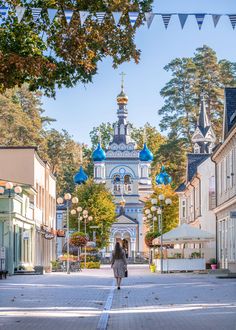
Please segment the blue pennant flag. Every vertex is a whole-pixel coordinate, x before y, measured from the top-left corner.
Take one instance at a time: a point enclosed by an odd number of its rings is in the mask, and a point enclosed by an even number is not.
[[[80,18],[81,26],[83,26],[86,20],[89,15],[89,12],[87,11],[80,11]]]
[[[171,14],[162,14],[162,17],[166,30],[168,26],[171,18]]]
[[[25,7],[21,7],[17,6],[16,9],[16,15],[18,19],[18,23],[20,23],[23,18],[26,8]]]
[[[129,17],[131,26],[134,27],[134,26],[139,15],[139,13],[137,12],[129,12]]]
[[[236,23],[236,14],[231,14],[233,15],[228,15],[233,28],[234,29],[235,29]]]
[[[116,26],[119,24],[120,19],[122,15],[122,12],[112,12],[112,13]]]
[[[32,8],[32,13],[34,21],[35,22],[39,19],[41,14],[42,8]]]
[[[97,20],[99,24],[102,24],[106,13],[104,12],[97,12],[96,15]]]
[[[214,14],[215,15],[212,15],[213,22],[214,24],[215,29],[220,19],[221,15]]]
[[[178,14],[179,19],[182,29],[183,29],[185,24],[188,17],[188,14]]]
[[[205,14],[195,14],[196,19],[199,29],[200,31],[202,27],[202,26],[205,16]]]
[[[69,25],[71,21],[73,14],[74,13],[73,10],[64,10],[64,12],[67,24]]]
[[[7,17],[8,11],[9,8],[6,6],[0,6],[0,24],[1,24],[5,21]]]

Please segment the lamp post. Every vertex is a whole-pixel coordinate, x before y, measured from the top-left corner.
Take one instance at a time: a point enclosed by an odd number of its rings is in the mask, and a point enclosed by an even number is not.
[[[87,221],[88,218],[88,221],[92,221],[93,219],[93,217],[92,216],[88,216],[88,212],[87,210],[83,210],[82,215],[83,213],[84,223],[84,232],[86,237],[87,235],[86,227]],[[87,248],[85,244],[85,251],[84,266],[85,270],[86,268],[86,263],[87,259],[86,261],[87,255]]]
[[[10,274],[13,274],[14,273],[13,264],[14,263],[13,258],[13,238],[12,221],[11,202],[12,193],[19,194],[23,193],[22,192],[22,188],[19,186],[18,185],[14,187],[14,184],[11,182],[6,182],[5,187],[0,187],[0,194],[4,194],[5,190],[8,192],[8,220],[9,224],[8,235],[9,240],[8,251],[8,258],[7,256],[8,262],[8,270]],[[11,270],[10,268],[11,266]]]
[[[69,201],[70,201],[72,197],[70,193],[66,193],[64,196],[64,200],[66,201],[67,219],[67,274],[70,274],[69,257]],[[63,199],[62,197],[58,197],[57,200],[58,205],[63,204]]]
[[[161,267],[161,273],[163,273],[163,236],[162,238],[163,230],[163,221],[162,214],[164,207],[164,201],[166,205],[171,205],[172,202],[170,198],[166,198],[165,200],[165,196],[162,194],[161,193],[158,197],[159,201],[159,205],[157,205],[157,200],[158,199],[152,199],[152,204],[158,206],[156,207],[158,218],[158,228],[161,235],[161,246],[160,250],[161,254],[160,253]]]

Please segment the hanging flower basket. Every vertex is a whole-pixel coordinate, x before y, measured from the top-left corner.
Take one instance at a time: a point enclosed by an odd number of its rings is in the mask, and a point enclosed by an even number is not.
[[[88,241],[88,239],[85,235],[85,234],[80,232],[76,232],[72,234],[70,240],[70,244],[77,247],[82,247],[86,245]]]

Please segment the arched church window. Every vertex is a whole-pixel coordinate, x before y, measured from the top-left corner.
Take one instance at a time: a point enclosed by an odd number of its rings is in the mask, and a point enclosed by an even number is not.
[[[113,178],[113,189],[115,194],[119,194],[121,191],[121,184],[120,184],[121,182],[120,177],[119,175],[115,175]]]
[[[194,153],[196,154],[200,153],[200,146],[196,143],[194,146]]]
[[[124,185],[125,193],[130,193],[132,190],[132,180],[130,175],[125,175],[124,178]]]

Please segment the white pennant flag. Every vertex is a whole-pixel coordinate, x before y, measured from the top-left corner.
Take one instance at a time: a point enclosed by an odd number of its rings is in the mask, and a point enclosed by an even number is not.
[[[112,12],[113,16],[116,26],[118,25],[122,14],[122,12],[113,12],[113,14]]]
[[[139,12],[129,12],[129,16],[130,22],[132,27],[134,27],[134,26],[139,15]]]
[[[106,12],[98,12],[96,13],[96,17],[97,19],[99,24],[102,24],[105,16],[106,14]]]
[[[80,11],[79,14],[80,12],[80,16],[81,26],[83,26],[88,16],[89,16],[89,12],[87,11]]]
[[[162,17],[166,30],[168,26],[171,18],[171,14],[162,14]]]
[[[151,12],[147,12],[145,13],[145,17],[147,24],[147,25],[149,29],[151,25],[154,18],[155,14]]]
[[[34,21],[35,22],[39,19],[41,14],[42,8],[32,8],[32,13]]]
[[[16,9],[16,14],[18,19],[18,23],[20,23],[23,18],[26,8],[25,7],[21,7],[17,6]]]
[[[58,10],[56,9],[48,9],[48,15],[50,22],[51,23],[52,23],[56,15]]]
[[[74,13],[73,10],[64,10],[65,17],[68,25],[70,24],[73,14]]]

